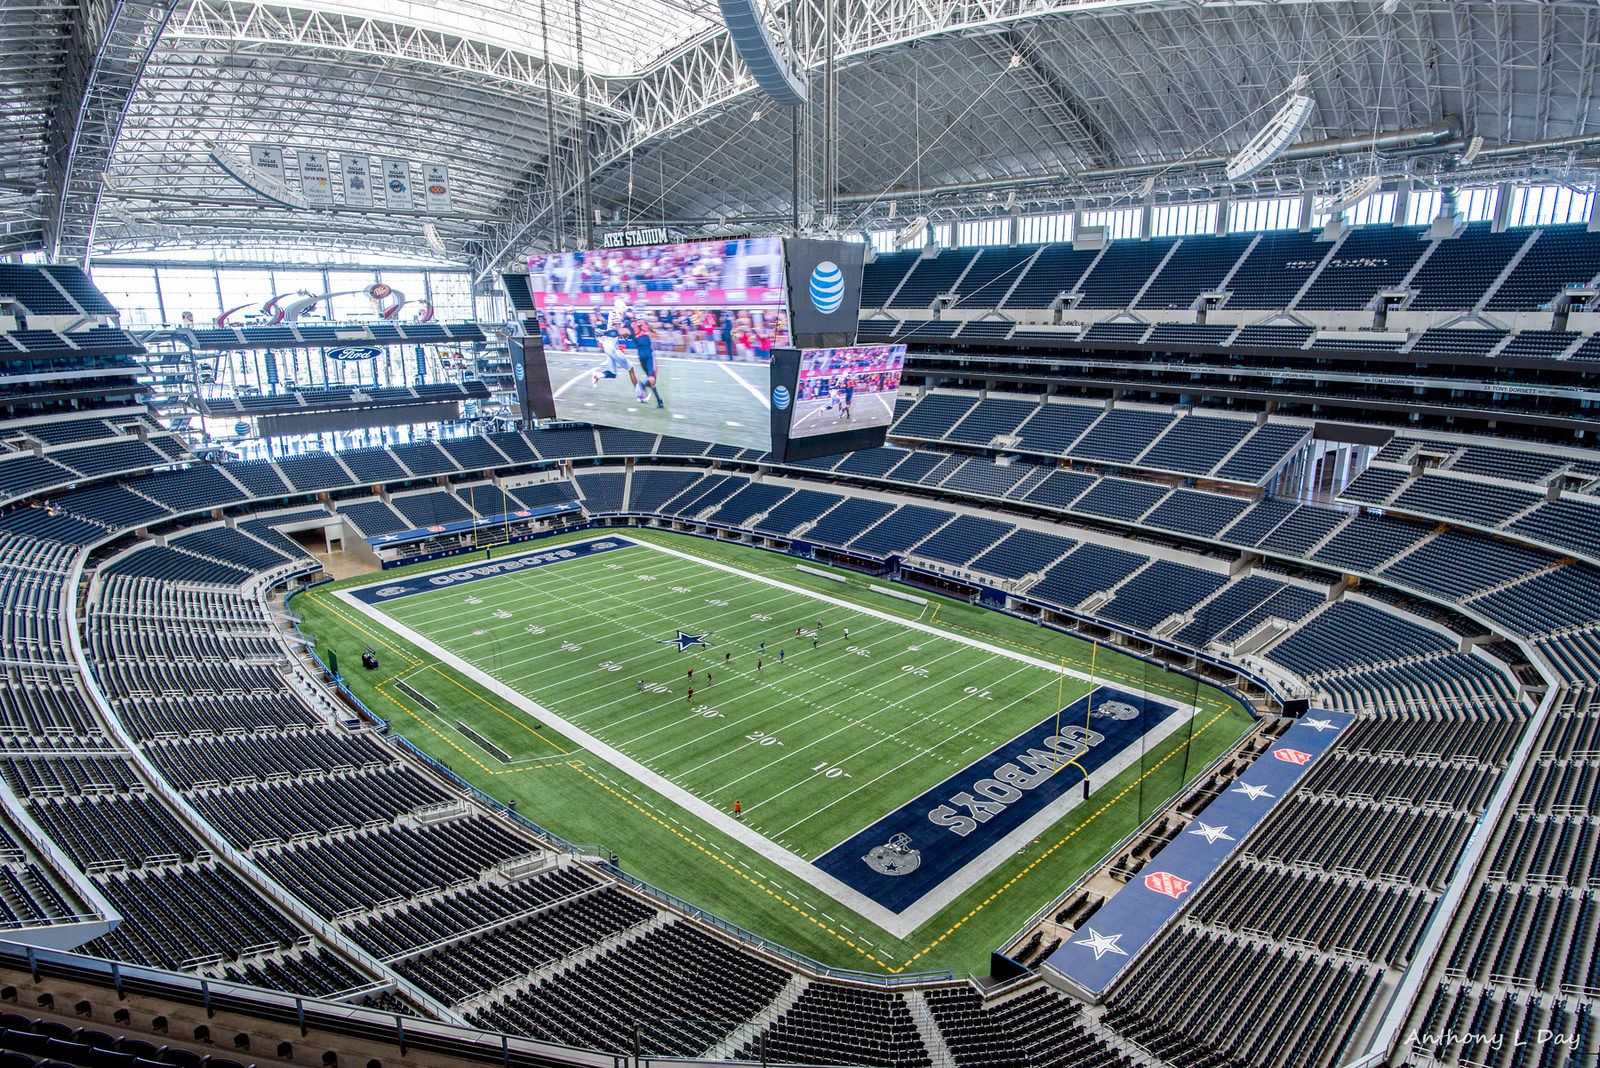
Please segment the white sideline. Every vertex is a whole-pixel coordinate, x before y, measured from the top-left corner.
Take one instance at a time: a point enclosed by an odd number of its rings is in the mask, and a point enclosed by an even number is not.
[[[901,913],[892,912],[858,891],[562,717],[354,596],[355,592],[390,582],[383,579],[333,593],[350,608],[391,630],[534,718],[554,722],[584,749],[834,899],[898,939],[906,937],[1081,803],[1077,789],[1056,800],[955,872]],[[739,569],[684,552],[610,532],[602,537],[636,545],[755,581],[1050,671],[1061,672],[1061,666],[984,642]],[[1199,710],[1170,697],[1153,695],[1125,683],[1117,687],[1178,706],[1179,711],[1146,735],[1146,749],[1161,743]],[[1141,752],[1131,747],[1096,771],[1103,785],[1138,761]],[[1087,682],[1090,677],[1069,668],[1066,673]]]

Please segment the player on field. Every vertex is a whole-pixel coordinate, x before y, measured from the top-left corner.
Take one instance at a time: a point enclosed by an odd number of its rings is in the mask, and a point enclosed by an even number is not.
[[[626,324],[627,331],[631,338],[639,368],[643,375],[643,382],[636,381],[637,390],[636,397],[643,404],[653,395],[658,409],[665,409],[664,401],[657,387],[658,373],[653,346],[654,341],[651,323],[642,316],[630,316]]]
[[[593,368],[590,373],[592,387],[597,387],[602,379],[616,379],[619,373],[625,371],[634,388],[636,399],[643,404],[649,397],[655,382],[653,343],[649,338],[649,325],[634,316],[625,299],[619,296],[607,313],[603,327],[596,332],[605,360],[604,365]],[[633,343],[640,357],[641,367],[645,367],[648,385],[641,381],[638,373],[629,361],[625,347],[625,343]],[[639,335],[642,331],[646,340],[642,347],[639,343]],[[658,407],[665,407],[657,393]]]
[[[842,379],[840,390],[841,398],[838,418],[851,419],[851,410],[856,387],[856,380],[847,373]]]

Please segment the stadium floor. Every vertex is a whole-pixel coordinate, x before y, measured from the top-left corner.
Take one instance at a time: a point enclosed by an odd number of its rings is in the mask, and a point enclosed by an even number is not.
[[[1087,868],[1173,791],[1249,728],[1247,717],[1218,693],[1199,693],[1190,753],[1187,715],[1173,716],[1115,763],[1093,769],[1094,796],[1080,805],[1076,789],[1001,841],[916,908],[895,917],[817,870],[843,851],[851,863],[882,822],[1066,706],[1082,712],[1091,662],[1097,683],[1169,698],[1173,709],[1195,700],[1193,684],[1126,658],[982,609],[935,597],[924,607],[872,594],[858,576],[844,584],[796,572],[792,558],[701,539],[632,530],[612,551],[401,596],[406,570],[328,586],[295,601],[309,631],[353,664],[358,645],[373,642],[385,660],[380,672],[346,679],[369,706],[458,773],[569,839],[600,844],[620,855],[625,870],[828,964],[877,970],[984,969],[988,952]],[[592,533],[506,550],[504,557],[596,542]],[[363,589],[396,595],[380,604],[359,604]],[[909,826],[921,840],[928,827],[919,809]],[[688,698],[689,666],[700,683]]]

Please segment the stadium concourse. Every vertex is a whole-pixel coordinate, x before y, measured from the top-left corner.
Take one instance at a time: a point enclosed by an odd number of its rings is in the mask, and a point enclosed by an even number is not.
[[[951,1068],[1586,1068],[1600,1058],[1600,333],[1600,7],[1589,1],[1365,0],[1008,3],[379,0],[0,0],[0,1068],[802,1065]]]

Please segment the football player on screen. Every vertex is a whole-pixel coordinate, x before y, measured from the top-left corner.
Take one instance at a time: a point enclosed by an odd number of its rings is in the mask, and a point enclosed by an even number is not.
[[[597,386],[602,379],[616,379],[619,372],[626,371],[638,401],[643,404],[649,397],[655,383],[653,344],[649,335],[649,326],[643,319],[634,316],[625,298],[618,295],[606,316],[604,327],[596,333],[606,362],[590,371],[591,387]],[[630,363],[624,345],[631,342],[639,354],[642,367],[646,368],[648,384],[642,383],[635,369]],[[658,407],[664,407],[660,394],[656,393]],[[641,333],[644,339],[641,345]]]

